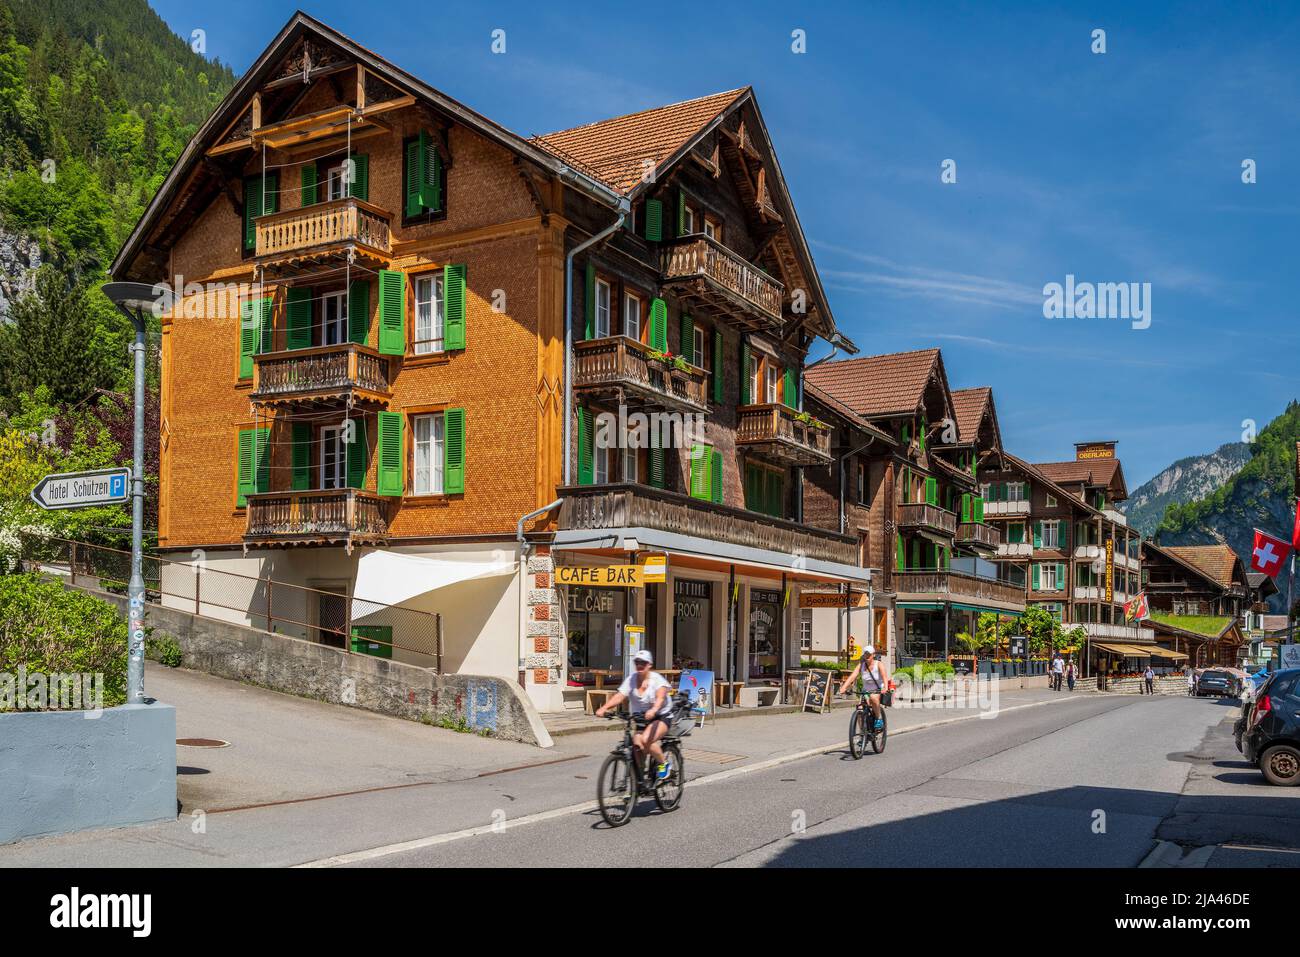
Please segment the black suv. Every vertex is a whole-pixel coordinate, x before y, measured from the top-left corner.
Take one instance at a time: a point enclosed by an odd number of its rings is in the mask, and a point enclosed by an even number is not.
[[[1234,696],[1234,676],[1227,672],[1215,670],[1208,670],[1202,673],[1197,684],[1197,689],[1196,693],[1198,697],[1207,695],[1228,696]]]
[[[1269,783],[1282,786],[1300,785],[1300,669],[1288,669],[1274,673],[1257,692],[1245,718],[1242,736],[1242,751],[1247,760],[1258,766]]]

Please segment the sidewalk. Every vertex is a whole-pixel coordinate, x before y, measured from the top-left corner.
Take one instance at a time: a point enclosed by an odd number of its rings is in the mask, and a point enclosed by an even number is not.
[[[229,748],[178,747],[179,816],[176,822],[35,839],[0,847],[0,866],[282,866],[426,836],[488,825],[499,816],[515,819],[592,800],[596,772],[621,730],[610,722],[594,733],[567,734],[548,750],[455,732],[276,693],[197,673],[154,668],[147,682],[149,693],[178,707],[178,737],[214,738],[230,742]],[[747,715],[709,723],[683,740],[688,780],[768,766],[819,751],[847,748],[848,712]],[[978,720],[976,709],[894,707],[889,713],[891,735],[954,720]],[[1098,698],[1036,689],[1002,694],[1001,709]]]

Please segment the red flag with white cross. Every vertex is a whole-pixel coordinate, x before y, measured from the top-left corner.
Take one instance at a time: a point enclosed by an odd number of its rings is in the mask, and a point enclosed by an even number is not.
[[[1281,571],[1284,563],[1292,550],[1290,543],[1256,529],[1254,535],[1254,544],[1251,563],[1252,570],[1274,577]]]
[[[1300,500],[1297,503],[1297,510],[1293,533],[1292,544],[1294,548],[1300,548]]]

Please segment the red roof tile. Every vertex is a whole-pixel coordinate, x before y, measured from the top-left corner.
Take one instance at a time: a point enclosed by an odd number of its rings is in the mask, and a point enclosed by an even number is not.
[[[650,161],[656,169],[705,126],[747,91],[747,87],[612,118],[578,127],[534,137],[533,142],[554,153],[563,160],[576,163],[613,188],[625,193],[631,191],[641,180],[646,170],[646,160]]]
[[[830,393],[858,414],[869,417],[896,414],[910,414],[920,406],[926,387],[939,356],[938,348],[857,358],[823,363],[805,370],[805,380]]]

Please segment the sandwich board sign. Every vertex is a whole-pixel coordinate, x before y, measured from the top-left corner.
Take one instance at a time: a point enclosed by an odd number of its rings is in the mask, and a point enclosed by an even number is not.
[[[31,499],[44,509],[59,509],[121,504],[129,502],[131,469],[122,467],[113,469],[75,473],[60,473],[45,475],[30,493]]]

